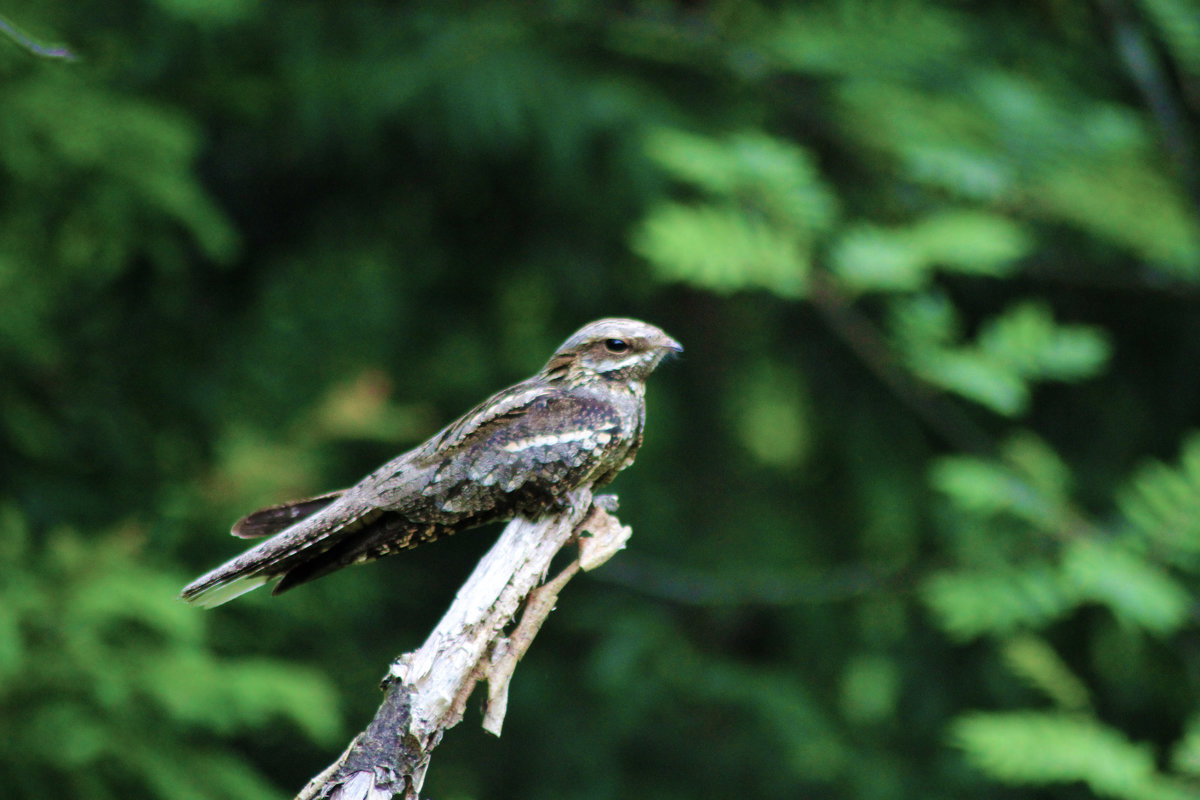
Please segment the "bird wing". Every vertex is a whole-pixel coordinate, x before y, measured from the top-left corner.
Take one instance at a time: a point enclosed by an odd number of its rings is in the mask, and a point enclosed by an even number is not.
[[[443,513],[472,515],[500,508],[514,514],[551,506],[570,490],[587,482],[598,466],[612,462],[614,454],[627,446],[619,411],[609,402],[595,396],[543,390],[499,414],[490,414],[469,430],[457,430],[433,458],[437,465],[421,493]]]
[[[610,403],[596,397],[519,384],[473,410],[420,447],[392,460],[349,490],[254,512],[235,526],[235,535],[267,534],[286,524],[271,538],[196,580],[183,590],[183,599],[199,605],[214,606],[282,576],[277,592],[352,564],[369,560],[460,529],[553,507],[570,492],[621,459],[629,443],[622,435],[620,412]]]
[[[524,514],[534,515],[557,505],[569,491],[585,482],[598,465],[612,462],[611,451],[620,447],[620,415],[611,405],[595,398],[577,397],[543,389],[537,392],[504,394],[498,403],[484,405],[434,438],[430,444],[386,466],[353,489],[361,508],[371,509],[364,517],[326,536],[310,557],[289,559],[284,576],[272,592],[279,593],[352,564],[373,560],[463,529]]]

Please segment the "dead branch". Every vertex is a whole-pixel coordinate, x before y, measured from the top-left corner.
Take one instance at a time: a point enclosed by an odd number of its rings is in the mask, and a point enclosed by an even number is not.
[[[575,493],[570,507],[557,515],[534,521],[519,518],[511,521],[459,591],[446,614],[421,647],[394,660],[384,681],[385,698],[371,723],[332,765],[310,781],[296,800],[389,800],[395,797],[416,800],[433,752],[446,730],[458,723],[477,682],[488,682],[483,728],[499,736],[507,704],[508,689],[514,670],[554,606],[561,588],[580,570],[596,568],[623,547],[631,532],[604,509],[615,510],[615,497],[603,496],[593,499],[588,490]],[[572,540],[579,541],[580,555],[554,579],[545,581],[553,557]],[[521,621],[508,633],[519,611]]]

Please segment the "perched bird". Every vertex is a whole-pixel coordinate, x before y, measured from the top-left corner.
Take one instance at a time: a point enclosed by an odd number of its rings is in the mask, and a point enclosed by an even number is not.
[[[573,489],[602,487],[632,462],[641,442],[645,415],[645,379],[666,355],[683,348],[659,328],[633,319],[611,318],[590,323],[569,338],[536,375],[491,397],[418,447],[390,461],[351,488],[255,511],[235,524],[231,533],[242,538],[272,537],[186,586],[180,596],[191,603],[211,608],[277,578],[276,594],[352,564],[367,562],[475,526],[520,515],[534,519],[566,506]]]

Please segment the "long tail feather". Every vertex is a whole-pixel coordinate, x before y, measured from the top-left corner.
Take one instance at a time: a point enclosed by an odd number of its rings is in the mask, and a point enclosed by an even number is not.
[[[309,517],[328,506],[343,495],[346,490],[339,490],[323,495],[290,502],[257,510],[237,521],[231,531],[233,535],[242,538],[255,538],[272,535],[286,529],[299,520]]]
[[[279,533],[197,579],[182,590],[181,598],[190,603],[206,607],[218,605],[282,576],[298,564],[317,557],[335,545],[345,536],[363,525],[364,510],[348,503],[331,500],[315,514],[299,520]],[[367,509],[367,517],[379,513]]]

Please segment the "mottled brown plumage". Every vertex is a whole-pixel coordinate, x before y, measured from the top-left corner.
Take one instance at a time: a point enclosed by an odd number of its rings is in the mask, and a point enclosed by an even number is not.
[[[372,560],[467,528],[520,515],[535,518],[563,506],[576,488],[604,486],[633,460],[641,440],[645,416],[644,381],[666,354],[683,348],[657,327],[636,320],[615,318],[590,323],[566,341],[537,375],[493,396],[418,447],[389,462],[349,489],[256,511],[234,525],[234,536],[271,538],[190,584],[181,592],[184,600],[204,606],[215,606],[278,577],[277,593],[354,563]]]

